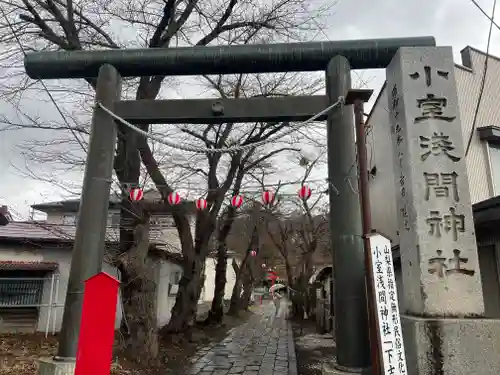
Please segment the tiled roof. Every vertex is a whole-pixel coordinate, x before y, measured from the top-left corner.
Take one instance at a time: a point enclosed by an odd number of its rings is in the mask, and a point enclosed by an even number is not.
[[[36,210],[44,212],[78,212],[80,202],[80,198],[74,198],[61,201],[41,203],[30,206]],[[155,190],[151,189],[144,192],[144,200],[150,202],[159,201],[161,197],[159,193]],[[109,198],[109,208],[120,208],[121,204],[121,197],[115,194],[111,194]],[[194,201],[188,200],[183,199],[181,204],[185,205],[188,210],[196,211]],[[169,213],[168,204],[165,208]]]
[[[47,240],[72,241],[74,234],[74,226],[57,226],[44,223],[30,222],[10,222],[9,224],[0,228],[0,238],[7,239]]]
[[[72,225],[59,225],[47,223],[42,221],[38,222],[11,222],[5,226],[0,226],[0,240],[37,241],[72,242],[75,236],[76,226]],[[180,253],[180,249],[169,244],[159,238],[161,232],[153,230],[150,233],[150,244],[162,248],[171,253]],[[119,236],[119,228],[111,227],[107,227],[106,242],[118,242]],[[173,227],[166,230],[175,230]]]
[[[40,261],[41,262],[35,261],[0,261],[0,270],[40,270],[49,271],[54,270],[58,268],[58,263],[54,262]]]

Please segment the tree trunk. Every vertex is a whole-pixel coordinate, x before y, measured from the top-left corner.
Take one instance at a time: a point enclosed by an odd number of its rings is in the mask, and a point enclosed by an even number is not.
[[[149,246],[149,225],[144,223],[136,226],[135,231],[135,242],[128,252],[121,254],[117,262],[121,275],[122,286],[121,293],[123,304],[123,317],[121,330],[125,337],[124,348],[128,357],[139,363],[149,365],[157,364],[158,350],[157,320],[156,311],[157,303],[156,282],[153,278],[152,265],[148,263],[147,257]],[[136,356],[138,352],[144,353],[140,356]]]
[[[291,288],[290,296],[291,308],[291,314],[295,317],[303,317],[303,311],[302,307],[300,289],[300,285],[299,280],[295,280],[290,262],[287,257],[284,257],[286,271],[287,275],[288,283]]]
[[[242,284],[243,292],[238,303],[239,311],[248,309],[249,303],[250,305],[250,300],[254,285],[254,279],[251,274],[251,271],[247,269],[245,272],[245,276],[243,280],[243,286]]]
[[[312,269],[313,267],[313,263],[312,258],[315,248],[313,248],[304,255],[303,283],[304,297],[304,308],[305,312],[308,316],[312,316],[312,305],[311,301],[313,297],[312,292],[312,288],[310,288],[309,281],[313,273]]]
[[[224,314],[224,301],[226,281],[227,261],[228,257],[226,247],[224,243],[219,244],[217,252],[217,260],[215,272],[215,286],[214,295],[211,306],[207,320],[207,323],[222,323],[223,318]]]
[[[227,314],[231,316],[237,315],[239,310],[239,306],[242,290],[242,286],[243,272],[245,271],[246,265],[248,258],[248,252],[239,267],[233,258],[233,267],[236,274],[236,278],[231,297],[230,301],[230,305]]]
[[[196,318],[197,306],[201,292],[201,282],[203,279],[203,266],[206,258],[203,255],[195,253],[189,256],[184,255],[183,275],[179,283],[179,288],[171,318],[165,330],[171,333],[179,333],[184,332],[192,326]]]
[[[214,296],[206,323],[214,323],[218,324],[222,323],[224,312],[224,304],[225,288],[227,280],[226,277],[228,256],[227,255],[227,238],[230,232],[234,219],[236,216],[236,209],[230,205],[227,212],[227,216],[218,232],[217,239],[218,246],[217,249],[217,262],[215,272],[215,285]],[[233,195],[238,195],[243,175],[243,169],[239,169],[235,181],[235,188],[233,191]]]

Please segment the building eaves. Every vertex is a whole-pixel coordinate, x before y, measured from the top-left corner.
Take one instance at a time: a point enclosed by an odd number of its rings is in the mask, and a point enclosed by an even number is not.
[[[53,271],[58,269],[58,262],[36,261],[12,261],[2,260],[0,263],[0,271],[10,271],[14,270],[17,271],[21,270],[28,271]]]
[[[28,243],[32,244],[41,243],[48,243],[64,245],[72,244],[75,238],[76,226],[72,225],[57,225],[44,222],[12,222],[5,226],[0,226],[0,243]],[[181,250],[162,240],[160,231],[151,231],[150,236],[150,244],[159,250],[174,254],[181,253]],[[106,231],[106,243],[109,245],[117,244],[119,240],[119,228],[115,227],[108,227]]]
[[[487,56],[492,59],[497,61],[500,62],[500,57],[490,54],[492,53],[487,53],[481,50],[471,46],[467,45],[467,46],[463,48],[460,52],[462,56],[462,59],[468,52],[472,51],[479,54],[483,56]],[[463,65],[468,68],[472,69],[472,66],[469,66],[469,62],[466,61],[462,61]]]
[[[36,210],[47,213],[52,212],[70,212],[75,213],[79,211],[80,199],[72,199],[63,201],[42,203],[33,205],[31,207]],[[110,197],[109,209],[119,209],[121,206],[121,198],[117,197]],[[195,210],[195,203],[192,201],[184,200],[180,203],[185,206],[191,212]]]

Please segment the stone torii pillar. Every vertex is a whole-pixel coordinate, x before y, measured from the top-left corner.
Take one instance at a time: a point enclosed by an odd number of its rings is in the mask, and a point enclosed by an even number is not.
[[[452,51],[451,47],[401,47],[387,68],[387,85],[394,154],[401,258],[404,292],[401,321],[405,340],[408,374],[415,375],[451,374],[455,375],[478,374],[497,374],[500,370],[500,325],[496,321],[480,319],[484,313],[483,295],[465,159],[462,131],[459,112]]]

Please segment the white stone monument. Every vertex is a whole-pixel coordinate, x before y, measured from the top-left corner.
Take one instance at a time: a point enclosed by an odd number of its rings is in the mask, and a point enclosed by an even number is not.
[[[484,312],[483,296],[467,175],[454,72],[452,47],[402,47],[387,68],[387,85],[395,160],[401,258],[404,294],[401,312],[409,375],[454,374],[500,374],[500,356],[496,354],[500,345],[500,330],[497,322],[480,319]]]

